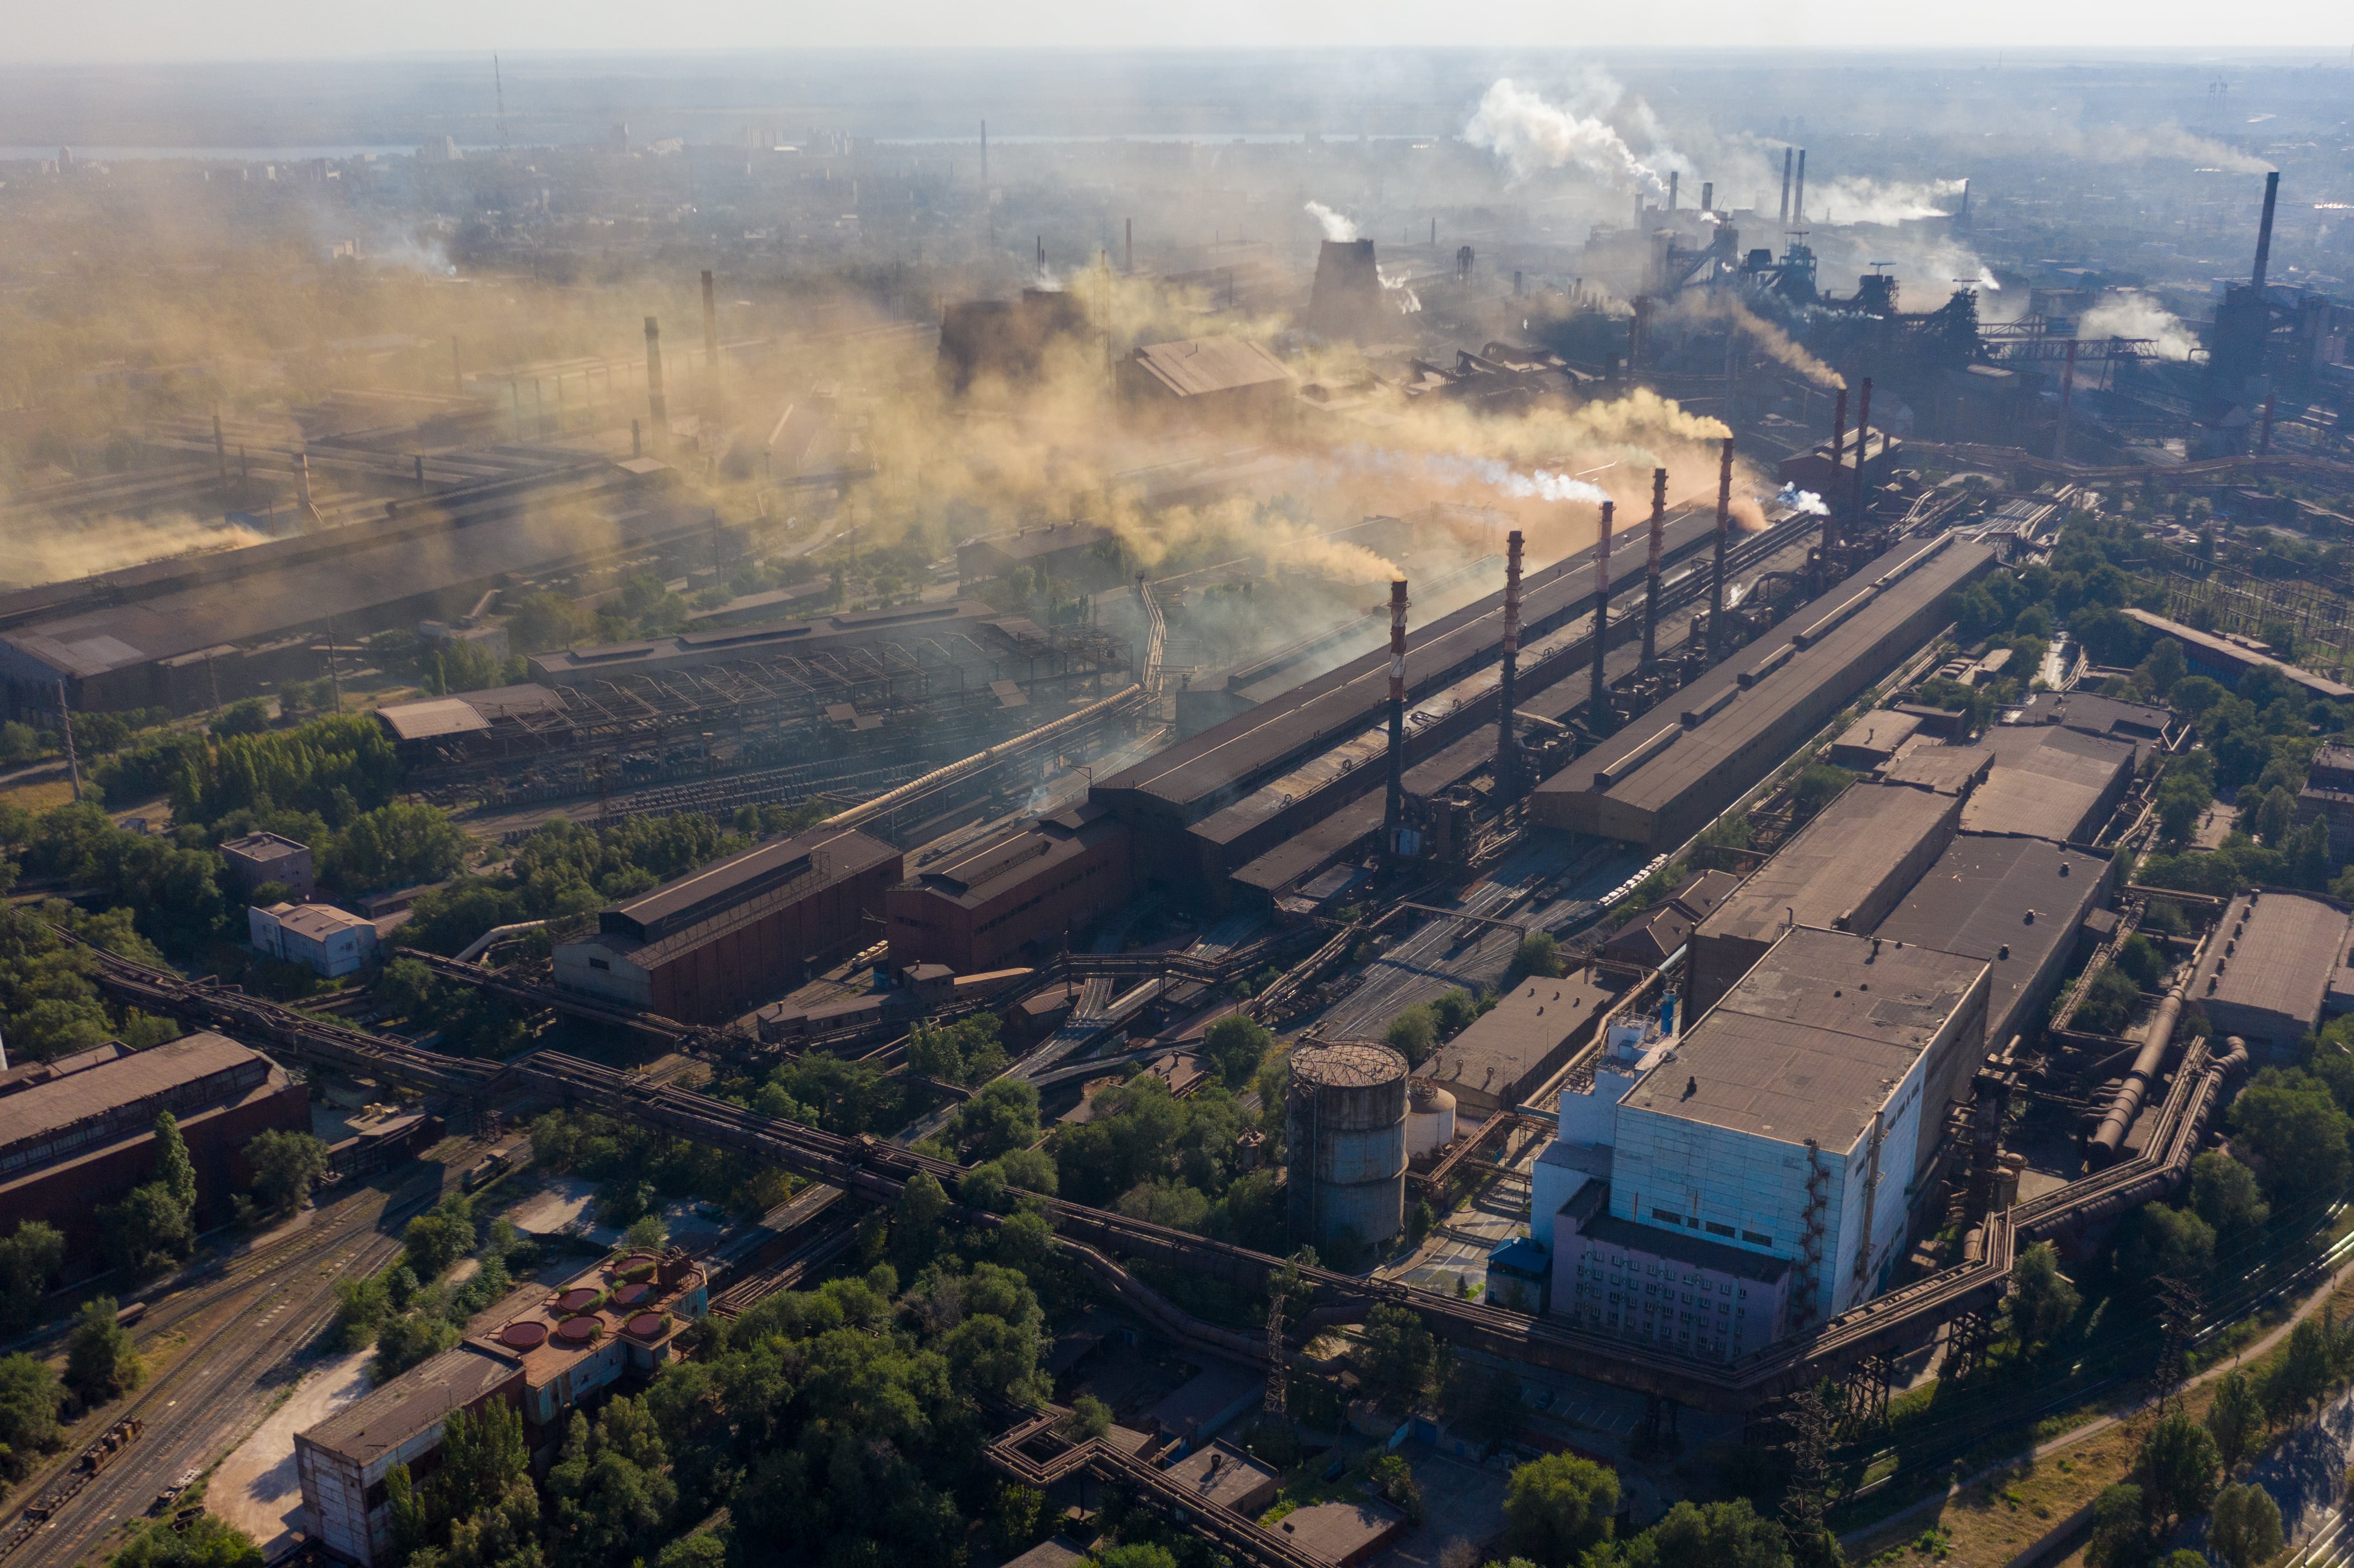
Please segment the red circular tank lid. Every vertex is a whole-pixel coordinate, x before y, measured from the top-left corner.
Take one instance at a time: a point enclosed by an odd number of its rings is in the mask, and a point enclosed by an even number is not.
[[[578,1287],[564,1293],[558,1299],[557,1305],[559,1311],[567,1315],[580,1312],[599,1300],[601,1292],[590,1287]]]
[[[660,1337],[663,1328],[663,1316],[657,1312],[643,1312],[631,1318],[626,1326],[626,1332],[634,1337],[649,1340]]]
[[[527,1351],[537,1348],[546,1340],[548,1331],[546,1325],[534,1320],[518,1320],[504,1327],[498,1335],[500,1342],[509,1348],[520,1351]]]
[[[642,1283],[625,1285],[613,1293],[613,1301],[618,1306],[626,1308],[634,1306],[647,1298],[651,1292],[651,1287]]]
[[[595,1318],[575,1317],[567,1319],[557,1326],[556,1334],[558,1340],[574,1344],[582,1343],[593,1338],[599,1325]]]

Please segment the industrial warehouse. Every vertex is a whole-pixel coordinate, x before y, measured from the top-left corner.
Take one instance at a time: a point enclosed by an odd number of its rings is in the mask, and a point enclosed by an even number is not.
[[[0,1568],[195,1559],[314,1568],[719,1568],[740,1562],[1395,1568],[1486,1563],[2136,1563],[2189,1543],[2238,1567],[2327,1558],[2346,1522],[2336,1488],[2282,1479],[2340,1411],[2354,1019],[2354,241],[2339,156],[2343,59],[2148,49],[1875,58],[1872,93],[1802,58],[1748,74],[1638,51],[1564,92],[1543,56],[1393,50],[1348,57],[1182,48],[1106,58],[733,55],[400,54],[317,71],[19,70],[0,184],[11,349],[0,376],[0,1304],[15,1338]]]

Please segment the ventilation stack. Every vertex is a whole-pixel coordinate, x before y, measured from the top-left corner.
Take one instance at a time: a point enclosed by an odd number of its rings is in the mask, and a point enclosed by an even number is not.
[[[1872,382],[1867,376],[1861,383],[1856,434],[1857,451],[1855,455],[1854,476],[1850,525],[1845,536],[1850,542],[1862,535],[1865,528],[1865,504],[1866,461]]]
[[[1640,668],[1647,675],[1654,670],[1657,661],[1657,641],[1661,569],[1660,561],[1663,537],[1668,472],[1663,467],[1654,471],[1652,503],[1647,564],[1647,578],[1642,649]]]
[[[1390,605],[1391,624],[1389,688],[1389,734],[1384,826],[1384,843],[1394,852],[1404,821],[1404,740],[1407,597],[1407,581],[1402,575],[1392,579]]]
[[[1588,727],[1595,736],[1606,735],[1611,726],[1605,667],[1609,599],[1609,564],[1615,504],[1606,499],[1600,505],[1596,567],[1596,599],[1588,718]]]
[[[1671,171],[1670,175],[1667,209],[1669,213],[1672,214],[1678,211],[1680,177],[1680,172]]]
[[[705,394],[706,416],[715,429],[722,422],[719,379],[719,344],[716,314],[714,273],[705,269],[701,274],[705,356]]]
[[[659,324],[657,317],[649,314],[645,319],[647,392],[652,436],[656,451],[665,450],[668,440],[668,424],[663,380]]]
[[[2252,287],[2260,292],[2266,287],[2269,256],[2273,232],[2279,180],[2279,173],[2276,171],[2267,174],[2257,246],[2252,280]]]
[[[1790,218],[1790,200],[1792,185],[1792,170],[1795,149],[1786,146],[1778,223],[1781,227],[1787,228]]]
[[[212,412],[212,423],[218,471],[222,510],[225,523],[233,510],[229,472],[227,461],[225,440],[221,419],[217,408]]]
[[[1713,663],[1723,656],[1724,573],[1730,515],[1730,504],[1734,456],[1734,440],[1729,436],[1722,441],[1720,489],[1717,507],[1711,592],[1711,609],[1708,633],[1710,662]]]
[[[1712,182],[1704,182],[1702,188],[1701,209],[1704,213],[1713,211],[1713,188]]]
[[[1500,685],[1500,716],[1496,768],[1500,798],[1509,800],[1518,792],[1518,771],[1514,724],[1523,549],[1523,534],[1516,528],[1507,535],[1507,572],[1503,601],[1502,661]]]
[[[1797,177],[1793,199],[1793,220],[1802,228],[1805,222],[1804,192],[1806,175],[1806,150],[1800,149],[1797,154]]]
[[[1836,518],[1839,482],[1843,465],[1848,390],[1843,383],[1836,392],[1832,437],[1830,447],[1831,469],[1830,493],[1823,497],[1825,506],[1819,555],[1825,580],[1829,580],[1830,557],[1837,546],[1838,531]]]

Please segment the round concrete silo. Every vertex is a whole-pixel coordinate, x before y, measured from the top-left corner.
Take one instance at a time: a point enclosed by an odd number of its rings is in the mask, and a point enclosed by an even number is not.
[[[1384,1045],[1358,1041],[1303,1047],[1293,1053],[1287,1115],[1288,1228],[1293,1241],[1328,1248],[1348,1242],[1377,1245],[1396,1236],[1404,1228],[1404,1180],[1406,1163],[1407,1063],[1398,1053]]]
[[[1451,1094],[1426,1078],[1415,1078],[1409,1082],[1409,1111],[1406,1134],[1406,1150],[1409,1160],[1445,1149],[1454,1141],[1457,1121],[1457,1101]]]

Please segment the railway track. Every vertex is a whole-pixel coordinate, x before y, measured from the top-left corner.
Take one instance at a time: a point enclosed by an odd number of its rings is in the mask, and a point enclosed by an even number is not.
[[[115,1412],[117,1419],[137,1419],[144,1427],[137,1443],[27,1532],[0,1539],[0,1559],[14,1568],[61,1568],[75,1562],[111,1528],[141,1514],[164,1485],[187,1469],[207,1467],[237,1439],[267,1402],[269,1386],[292,1367],[335,1315],[334,1284],[339,1278],[376,1272],[400,1252],[397,1226],[439,1200],[443,1182],[413,1181],[393,1192],[383,1207],[356,1210],[282,1245],[259,1251],[237,1261],[200,1299],[164,1301],[142,1319],[137,1343],[148,1351],[188,1324],[196,1330],[164,1370]]]

